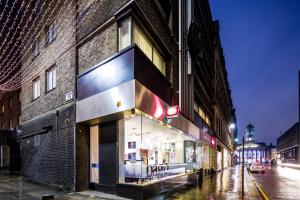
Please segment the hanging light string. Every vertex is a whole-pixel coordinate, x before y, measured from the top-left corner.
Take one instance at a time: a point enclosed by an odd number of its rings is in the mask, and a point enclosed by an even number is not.
[[[20,54],[16,54],[17,56],[17,58],[15,58],[13,63],[8,65],[8,70],[5,71],[7,75],[8,74],[11,74],[19,65],[24,58],[30,53],[31,47],[31,43],[29,42],[27,42]],[[66,17],[67,19],[66,14],[67,14],[73,10],[75,10],[77,4],[72,7],[71,8],[72,4],[68,4],[67,8],[63,9],[65,8],[62,6],[57,15],[59,15],[61,11],[63,11],[62,15],[59,21],[63,21]],[[47,18],[50,19],[46,21],[44,24],[51,22],[52,18]],[[29,70],[29,69],[23,66],[26,64],[22,64],[22,69]],[[67,31],[71,31],[75,28],[73,27],[72,27],[65,31],[69,32]],[[41,27],[41,31],[39,33],[40,35],[42,30],[45,30],[45,27]],[[62,22],[62,27],[64,27],[68,24],[64,23],[64,25]],[[51,12],[50,14],[52,17],[53,12]],[[35,38],[33,39],[37,39],[39,36],[39,35]],[[70,16],[74,18],[75,18],[75,14],[74,16]],[[14,68],[9,67],[11,66],[14,66]],[[67,11],[70,9],[70,10],[68,13]],[[67,22],[68,22],[68,20],[64,20]],[[21,72],[24,74],[24,71]],[[68,1],[64,1],[65,3]],[[2,80],[1,78],[0,83]],[[30,64],[29,62],[28,64]],[[7,77],[6,75],[5,77]],[[23,51],[25,52],[22,52]]]
[[[6,90],[13,90],[17,89],[21,87],[21,78],[19,77],[29,77],[31,78],[26,79],[26,81],[22,81],[22,85],[28,83],[26,84],[31,83],[31,81],[32,79],[28,73],[28,69],[27,72],[27,73],[24,74],[23,72],[21,75],[21,71],[18,71],[13,78],[12,78],[4,84],[1,85],[1,89]],[[54,64],[59,58],[76,46],[76,42],[77,41],[73,40],[73,45],[72,42],[70,46],[67,50],[67,51],[62,52],[55,60],[55,61],[48,66],[43,68],[47,68]],[[98,7],[94,9],[95,12],[100,5],[101,4],[98,4]],[[89,21],[85,21],[83,25],[87,23]],[[74,36],[76,36],[76,32],[74,30]],[[27,69],[29,68],[27,67],[22,67],[23,70],[23,68]],[[78,26],[83,24],[78,23],[77,26]],[[39,73],[43,72],[45,70],[41,70]],[[90,14],[92,14],[92,17],[96,12]],[[36,76],[37,73],[34,73],[36,74],[32,76]],[[67,43],[65,44],[68,44],[68,40]],[[69,39],[72,40],[72,39],[73,38]]]
[[[17,1],[18,0],[14,0],[13,4],[9,12],[8,17],[7,17],[5,22],[4,23],[2,28],[0,32],[0,38],[2,36],[4,29],[5,31],[6,26],[9,21],[11,17],[11,15],[15,7],[15,5]]]
[[[29,10],[31,2],[33,1],[31,0],[30,0],[26,7],[26,8],[21,17],[21,21],[19,22],[17,27],[11,37],[12,38],[14,38],[17,33],[19,33],[19,31],[17,31],[21,28],[20,26],[23,22],[24,19],[26,19],[26,15]],[[9,31],[6,35],[6,37],[0,47],[0,49],[2,49],[4,44],[6,44],[6,41],[9,37],[11,30],[13,30],[13,29],[18,18],[18,16],[21,10],[24,5],[24,1],[23,0],[21,8],[19,9],[18,13],[14,19],[13,23],[9,30]],[[9,47],[13,42],[15,40],[11,39],[2,53],[0,57],[0,60],[2,60],[2,58],[5,53]],[[28,19],[27,21],[29,21]]]
[[[39,20],[37,25],[35,25],[35,23],[38,17],[36,15],[36,17],[32,23],[32,26],[30,26],[29,30],[24,30],[20,35],[14,44],[14,45],[10,50],[10,51],[5,58],[2,63],[5,63],[10,57],[10,59],[4,67],[3,66],[3,65],[0,67],[4,75],[8,75],[18,67],[19,66],[14,65],[14,59],[18,59],[18,56],[23,53],[23,52],[25,48],[29,48],[27,45],[33,41],[31,37],[36,36],[35,40],[36,39],[37,39],[43,30],[43,28],[40,28],[40,31],[37,33],[35,32],[39,30],[39,27],[46,23],[51,19],[49,18],[45,23],[44,20],[45,16],[52,16],[53,12],[58,8],[59,3],[55,4],[55,7],[49,15],[47,15],[54,1],[51,1],[43,15],[42,15],[40,20]],[[18,41],[19,41],[24,38],[26,38],[25,43],[24,42],[19,46],[20,52],[18,51],[13,51],[16,46],[18,46]],[[1,83],[7,77],[2,75],[0,81]],[[46,6],[46,1],[42,4]],[[26,35],[24,37],[23,35],[26,31]],[[33,27],[35,27],[35,28],[32,32]],[[11,53],[14,52],[12,56]],[[24,44],[26,45],[24,47],[23,43]],[[10,63],[13,62],[13,64]],[[58,2],[60,1],[55,1]],[[68,1],[63,1],[66,2]],[[25,56],[24,54],[23,57]]]
[[[5,11],[8,6],[8,1],[10,0],[6,0],[6,2],[3,10],[0,16],[0,22],[1,22],[4,15]]]

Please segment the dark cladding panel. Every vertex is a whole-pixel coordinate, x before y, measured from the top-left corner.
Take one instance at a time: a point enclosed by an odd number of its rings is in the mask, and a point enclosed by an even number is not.
[[[133,64],[134,49],[129,49],[128,51],[122,52],[107,61],[104,61],[103,64],[99,64],[98,67],[94,68],[86,73],[80,76],[77,83],[78,100],[81,100],[119,85],[130,80],[134,79],[134,69],[133,71],[134,62]]]
[[[171,91],[170,87],[171,85],[164,76],[144,54],[137,48],[136,47],[135,56],[135,69],[134,78],[140,82],[150,90],[170,105],[171,105]]]

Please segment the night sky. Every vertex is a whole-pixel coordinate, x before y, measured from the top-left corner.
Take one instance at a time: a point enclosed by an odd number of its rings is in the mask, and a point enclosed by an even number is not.
[[[239,132],[239,143],[245,132],[245,127],[249,122],[253,123],[256,128],[255,133],[255,138],[257,141],[276,144],[276,140],[279,135],[284,132],[298,120],[298,70],[300,70],[300,0],[210,0],[211,8],[214,19],[220,20],[220,32],[230,84],[231,85],[233,101],[236,108]]]

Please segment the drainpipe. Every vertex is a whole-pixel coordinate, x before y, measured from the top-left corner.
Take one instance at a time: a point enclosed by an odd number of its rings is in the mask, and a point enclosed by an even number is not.
[[[182,110],[182,79],[181,81],[182,74],[181,76],[182,72],[182,24],[181,20],[182,16],[182,0],[178,0],[179,6],[179,18],[178,23],[179,21],[179,93],[178,91],[179,95],[179,109]]]

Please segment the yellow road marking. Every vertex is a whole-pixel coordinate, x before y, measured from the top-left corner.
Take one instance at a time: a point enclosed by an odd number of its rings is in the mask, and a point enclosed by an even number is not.
[[[269,200],[269,199],[265,193],[256,181],[255,179],[254,181],[257,187],[263,196],[265,200]]]

